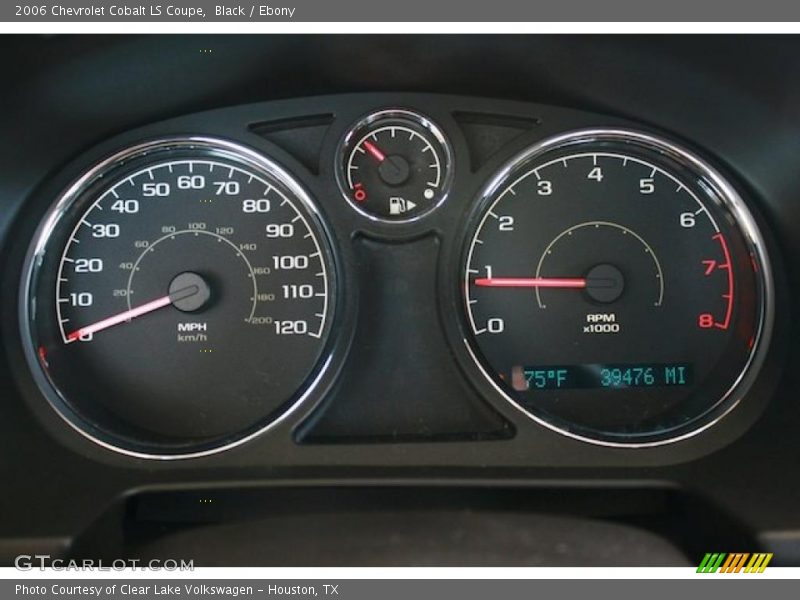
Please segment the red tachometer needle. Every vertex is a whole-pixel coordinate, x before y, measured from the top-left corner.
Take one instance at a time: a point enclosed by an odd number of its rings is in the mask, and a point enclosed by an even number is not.
[[[99,321],[93,324],[86,326],[74,331],[67,335],[67,341],[74,341],[83,336],[95,333],[111,327],[131,320],[135,318],[162,308],[171,304],[173,300],[173,296],[167,295],[137,307]]]
[[[474,280],[475,285],[483,287],[539,288],[587,288],[587,280],[584,278],[478,278]]]
[[[386,158],[386,156],[379,148],[369,141],[364,141],[363,144],[364,148],[379,162],[383,162]]]

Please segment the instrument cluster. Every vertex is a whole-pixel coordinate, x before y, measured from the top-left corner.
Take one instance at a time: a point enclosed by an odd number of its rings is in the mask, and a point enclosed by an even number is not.
[[[474,456],[504,461],[584,463],[674,462],[677,456],[700,455],[734,439],[759,415],[769,395],[763,375],[773,334],[775,290],[771,244],[758,212],[758,200],[709,150],[640,124],[601,115],[533,104],[420,94],[357,94],[263,103],[176,118],[110,138],[76,159],[36,195],[40,209],[19,279],[19,337],[33,388],[27,399],[66,443],[142,459],[198,458],[272,441],[293,448],[389,443],[475,443]]]

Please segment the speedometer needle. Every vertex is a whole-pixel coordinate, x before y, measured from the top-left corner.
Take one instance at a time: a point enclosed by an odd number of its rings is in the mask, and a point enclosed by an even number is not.
[[[199,287],[195,285],[191,285],[179,290],[113,316],[103,319],[92,324],[78,329],[68,334],[67,341],[74,341],[82,337],[104,330],[122,323],[128,322],[135,318],[139,317],[167,306],[181,300],[191,297],[199,292]]]
[[[478,278],[474,280],[475,285],[483,287],[500,287],[523,288],[574,288],[581,289],[587,287],[587,279],[583,278]]]

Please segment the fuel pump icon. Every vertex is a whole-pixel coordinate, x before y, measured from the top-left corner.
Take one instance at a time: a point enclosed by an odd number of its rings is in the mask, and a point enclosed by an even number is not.
[[[389,202],[389,209],[390,215],[400,215],[416,207],[416,204],[401,197],[390,197]]]

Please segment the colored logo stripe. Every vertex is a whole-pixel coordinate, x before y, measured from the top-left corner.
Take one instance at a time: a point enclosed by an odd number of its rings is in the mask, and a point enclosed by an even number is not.
[[[748,573],[763,573],[773,557],[773,553],[756,553],[751,555],[750,553],[706,553],[696,572],[701,573],[737,573],[741,572]]]
[[[707,553],[703,559],[697,570],[698,573],[715,573],[726,556],[727,555],[723,553]]]
[[[750,557],[750,553],[732,553],[734,554],[729,554],[722,566],[720,572],[725,573],[739,573],[744,566],[746,560]]]
[[[760,554],[754,554],[750,562],[745,569],[744,573],[763,573],[769,563],[772,560],[773,554],[771,553],[766,554],[762,553]]]

